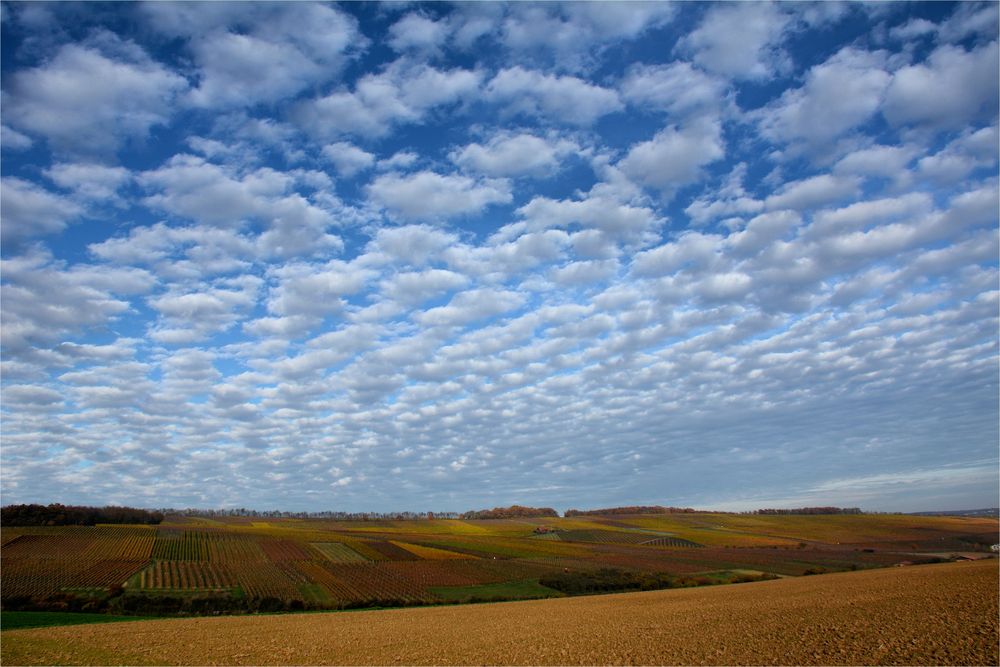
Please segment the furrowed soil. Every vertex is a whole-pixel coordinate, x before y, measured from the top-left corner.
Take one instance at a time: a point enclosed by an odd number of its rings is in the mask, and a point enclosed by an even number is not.
[[[726,586],[478,605],[340,613],[158,620],[144,622],[5,631],[1,636],[3,665],[42,664],[484,664],[819,664],[998,665],[998,560],[986,560],[823,575]]]

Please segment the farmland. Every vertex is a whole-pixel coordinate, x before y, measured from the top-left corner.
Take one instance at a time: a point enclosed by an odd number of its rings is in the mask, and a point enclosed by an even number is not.
[[[778,576],[782,577],[887,567],[904,561],[917,564],[939,560],[957,552],[983,556],[997,539],[997,519],[988,518],[887,515],[747,515],[693,513],[468,520],[448,519],[349,521],[288,519],[200,518],[169,516],[159,525],[115,525],[2,528],[2,599],[4,608],[142,614],[272,611],[442,604],[465,600],[557,596],[564,592],[538,583],[576,577],[572,590],[628,590],[643,587],[682,587]]]
[[[958,664],[998,664],[998,572],[996,560],[841,573],[822,577],[789,578],[731,587],[713,587],[452,607],[373,611],[345,614],[318,614],[186,619],[4,631],[1,656],[3,664],[529,664]]]

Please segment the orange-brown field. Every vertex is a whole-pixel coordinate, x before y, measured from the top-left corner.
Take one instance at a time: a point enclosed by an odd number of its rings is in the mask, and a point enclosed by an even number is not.
[[[783,579],[743,585],[465,606],[317,614],[183,619],[8,631],[3,633],[2,658],[3,665],[40,664],[764,664],[917,664],[994,665],[998,663],[998,561],[986,560]]]

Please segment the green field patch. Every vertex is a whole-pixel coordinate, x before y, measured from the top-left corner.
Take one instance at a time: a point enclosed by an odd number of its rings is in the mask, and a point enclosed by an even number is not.
[[[718,584],[739,583],[777,578],[777,576],[760,570],[742,569],[727,569],[697,573],[689,576],[696,580],[701,579],[706,579],[709,581],[700,583]]]
[[[314,542],[310,544],[323,554],[326,558],[333,562],[366,562],[370,560],[351,547],[341,542]]]
[[[0,629],[5,630],[72,625],[129,621],[150,620],[157,617],[118,616],[103,614],[64,612],[5,611],[1,611],[0,616]]]
[[[334,603],[335,601],[326,588],[319,584],[312,583],[298,585],[299,590],[304,601],[322,605],[328,605]]]
[[[640,532],[594,529],[592,530],[573,530],[559,531],[560,539],[564,541],[583,542],[602,544],[640,544],[651,540],[650,534]]]
[[[679,548],[700,548],[704,545],[685,539],[676,537],[659,537],[650,539],[640,543],[642,546],[659,546]]]
[[[428,587],[428,590],[445,601],[457,602],[523,599],[533,599],[563,596],[560,592],[542,585],[535,580],[526,580],[488,584],[461,586]]]
[[[559,532],[551,531],[553,532],[539,533],[533,534],[530,538],[534,539],[552,541],[559,541],[562,539]]]

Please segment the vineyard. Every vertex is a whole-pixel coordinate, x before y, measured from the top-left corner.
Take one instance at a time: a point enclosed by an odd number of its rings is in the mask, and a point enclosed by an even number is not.
[[[204,611],[217,604],[228,610],[267,610],[441,603],[461,598],[470,590],[530,591],[533,596],[546,594],[538,579],[610,568],[636,574],[683,576],[710,583],[718,579],[713,573],[745,570],[787,576],[892,566],[902,561],[917,563],[938,560],[954,549],[986,556],[997,535],[997,519],[887,515],[832,516],[752,516],[698,513],[677,515],[542,517],[524,519],[373,521],[202,519],[169,516],[161,525],[115,525],[5,528],[0,531],[3,603],[5,608],[77,608],[81,605],[124,612],[179,610]]]

